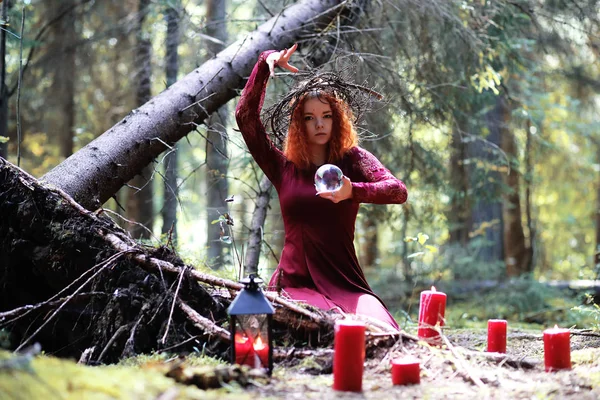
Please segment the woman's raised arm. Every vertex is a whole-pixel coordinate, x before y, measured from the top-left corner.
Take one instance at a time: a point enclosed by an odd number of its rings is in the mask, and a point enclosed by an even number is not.
[[[275,147],[268,137],[264,126],[260,118],[260,113],[263,105],[266,88],[269,76],[273,74],[274,66],[278,65],[296,73],[296,68],[288,64],[289,58],[296,48],[295,44],[292,48],[280,51],[266,51],[261,54],[247,82],[235,112],[237,123],[250,152],[257,163],[274,185],[278,187],[281,177],[281,171],[286,161],[285,157],[280,150]]]

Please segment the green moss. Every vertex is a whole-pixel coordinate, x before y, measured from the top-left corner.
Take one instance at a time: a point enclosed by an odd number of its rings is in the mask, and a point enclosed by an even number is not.
[[[73,399],[155,399],[167,391],[177,394],[174,398],[183,399],[240,398],[240,394],[246,394],[240,388],[230,384],[228,389],[211,390],[205,391],[192,386],[182,385],[165,376],[162,367],[164,356],[156,355],[125,361],[123,365],[92,367],[79,365],[74,362],[41,355],[29,362],[17,364],[7,364],[7,360],[15,357],[10,353],[0,350],[0,391],[2,398],[17,399],[41,399],[50,398]]]

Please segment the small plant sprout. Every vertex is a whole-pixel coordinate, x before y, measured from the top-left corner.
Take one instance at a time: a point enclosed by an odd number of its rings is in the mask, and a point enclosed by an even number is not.
[[[415,252],[408,255],[407,258],[411,259],[412,258],[424,258],[427,254],[432,255],[438,253],[438,248],[432,245],[428,245],[425,243],[429,240],[429,236],[425,233],[419,232],[416,237],[412,237],[408,236],[404,238],[405,243],[417,242],[420,248],[420,251]]]

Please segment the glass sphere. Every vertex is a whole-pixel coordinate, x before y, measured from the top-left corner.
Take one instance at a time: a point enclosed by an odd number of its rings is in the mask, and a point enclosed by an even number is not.
[[[315,187],[317,192],[328,191],[333,191],[339,189],[342,185],[342,178],[343,174],[340,168],[334,165],[330,164],[325,164],[317,169],[314,177]]]

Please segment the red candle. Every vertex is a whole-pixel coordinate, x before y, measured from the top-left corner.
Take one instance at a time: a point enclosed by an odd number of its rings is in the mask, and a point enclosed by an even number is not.
[[[421,292],[418,324],[418,337],[432,342],[436,342],[440,339],[438,331],[434,328],[439,322],[439,326],[444,326],[444,319],[446,303],[446,294],[438,291],[432,286],[431,290],[428,290]]]
[[[555,327],[543,331],[544,349],[544,356],[545,368],[546,372],[564,369],[571,369],[570,350],[570,330],[558,328],[555,324]]]
[[[240,334],[236,334],[234,342],[235,348],[235,355],[236,363],[240,365],[248,365],[252,367],[254,366],[254,353],[252,350],[251,343],[247,336],[243,336]]]
[[[392,379],[393,385],[401,385],[416,384],[420,383],[420,365],[418,360],[410,357],[400,359],[396,359],[392,361]]]
[[[488,342],[487,351],[490,352],[506,353],[507,337],[507,321],[498,319],[489,319],[488,322]]]
[[[253,346],[254,351],[258,357],[258,360],[260,364],[255,367],[268,368],[269,364],[268,363],[269,352],[269,348],[267,344],[263,342],[260,336],[258,336]]]
[[[359,321],[345,320],[341,320],[336,322],[334,330],[335,334],[334,339],[333,381],[333,390],[358,392],[362,391],[362,381],[365,353],[365,324]]]

